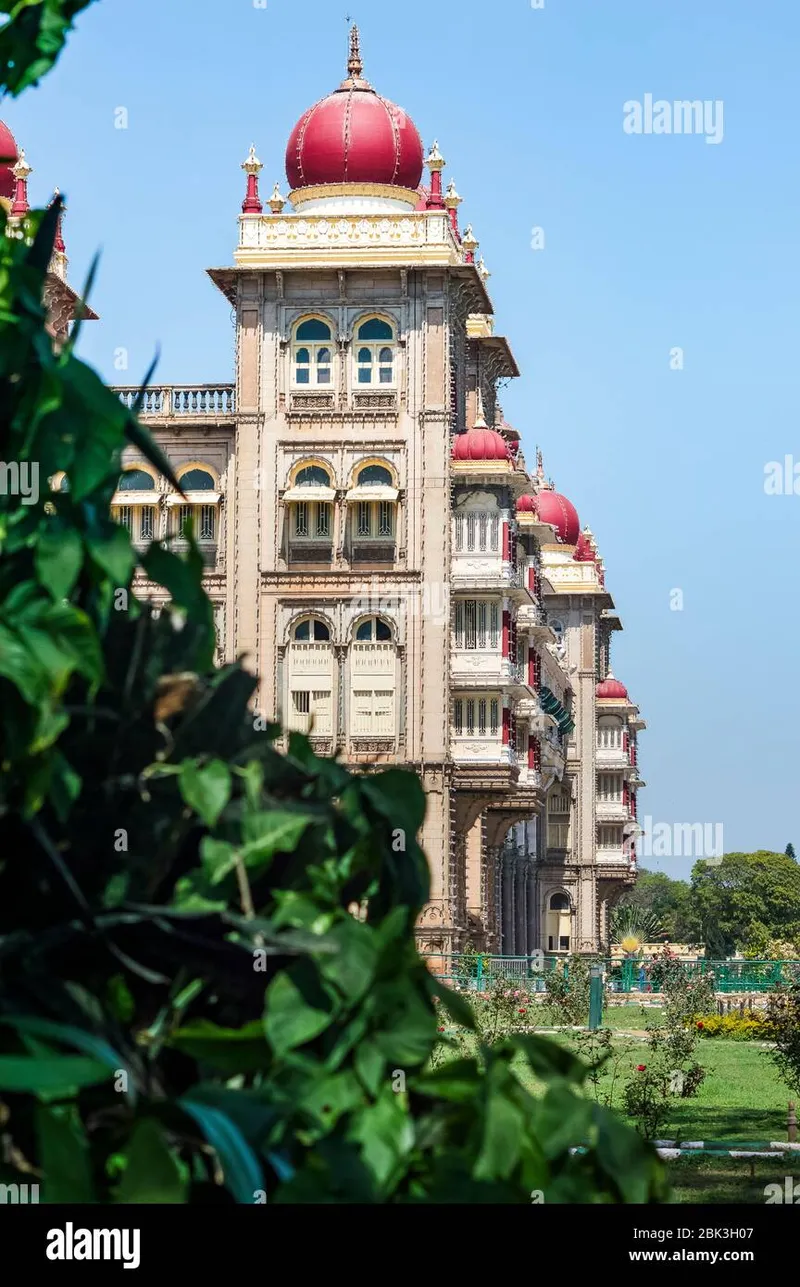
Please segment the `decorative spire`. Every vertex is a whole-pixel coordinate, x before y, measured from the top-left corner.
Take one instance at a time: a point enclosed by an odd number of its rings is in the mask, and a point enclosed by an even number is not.
[[[431,151],[425,162],[431,173],[431,189],[427,204],[428,209],[440,210],[446,208],[442,193],[442,171],[445,167],[446,163],[439,149],[438,141],[434,141]]]
[[[482,256],[477,265],[478,271],[484,283],[486,283],[491,276],[491,274],[486,265]]]
[[[251,145],[248,155],[241,167],[247,175],[247,190],[245,199],[242,206],[242,213],[247,214],[261,214],[263,209],[258,190],[258,176],[263,167],[255,152],[255,146]]]
[[[451,180],[446,191],[444,199],[444,203],[450,214],[451,223],[456,236],[459,236],[458,219],[458,208],[462,203],[463,200],[457,191],[455,183]]]
[[[276,215],[281,214],[286,204],[286,202],[280,191],[280,185],[276,181],[269,203],[272,213]]]
[[[59,211],[57,223],[56,234],[54,242],[54,251],[62,255],[66,255],[66,248],[63,236],[63,219],[66,212],[66,206],[62,203]],[[60,197],[60,190],[56,187],[54,190],[54,201]]]
[[[489,427],[486,421],[485,417],[482,388],[478,387],[477,394],[477,413],[473,428],[480,429],[488,429]]]
[[[350,34],[350,50],[348,64],[348,74],[351,79],[361,79],[363,71],[363,63],[360,46],[360,32],[358,26],[354,24],[351,29]]]
[[[537,464],[536,481],[539,485],[540,489],[546,488],[546,481],[543,463],[543,453],[541,449],[537,447],[537,451],[536,455],[537,459]]]
[[[371,91],[373,86],[363,77],[363,62],[360,43],[360,32],[358,26],[354,24],[350,31],[350,45],[347,69],[348,75],[340,87],[340,91],[348,91],[355,89]]]
[[[25,159],[24,149],[20,149],[19,157],[12,170],[16,183],[14,198],[10,213],[11,219],[20,219],[29,213],[29,206],[27,188],[28,177],[34,172]]]
[[[467,228],[462,239],[462,243],[465,253],[465,262],[471,264],[475,264],[475,255],[480,243],[476,238],[471,223]]]

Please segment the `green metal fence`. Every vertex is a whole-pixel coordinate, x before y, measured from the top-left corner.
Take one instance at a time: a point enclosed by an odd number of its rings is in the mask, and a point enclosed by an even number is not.
[[[532,991],[544,991],[547,975],[558,968],[568,973],[569,965],[565,958],[540,953],[525,957],[469,954],[458,955],[427,955],[432,972],[450,984],[478,991],[488,990],[499,983],[517,983]],[[770,961],[742,960],[714,961],[698,958],[670,962],[669,968],[682,970],[687,980],[706,977],[713,981],[717,993],[765,992],[780,984],[800,983],[800,960]],[[603,960],[606,986],[610,992],[642,994],[660,991],[665,967],[664,958],[656,958]]]

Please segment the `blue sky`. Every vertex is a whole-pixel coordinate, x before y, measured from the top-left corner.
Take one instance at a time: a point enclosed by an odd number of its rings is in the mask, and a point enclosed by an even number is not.
[[[85,13],[55,73],[3,113],[35,166],[31,194],[42,202],[57,184],[68,197],[66,235],[73,280],[79,284],[97,248],[103,260],[93,303],[103,320],[86,327],[82,352],[110,381],[134,383],[160,346],[163,382],[230,380],[234,337],[230,309],[203,271],[231,261],[245,181],[239,166],[253,141],[264,164],[263,195],[282,174],[285,141],[302,110],[338,84],[345,71],[348,12],[361,24],[366,73],[380,91],[410,111],[426,142],[437,136],[487,262],[500,331],[509,335],[524,375],[503,396],[507,418],[521,430],[529,463],[541,443],[547,470],[596,534],[626,631],[615,639],[614,666],[649,721],[641,756],[648,782],[641,811],[661,823],[723,823],[726,851],[800,845],[796,803],[799,726],[797,557],[800,496],[765,496],[764,465],[800,453],[797,413],[800,186],[798,176],[800,8],[793,0],[673,0],[666,6],[634,0],[503,0],[489,8],[470,0],[406,0],[400,9],[375,0],[304,0],[202,0],[102,0]],[[717,146],[698,136],[627,135],[622,105],[650,93],[656,99],[723,100],[724,140]],[[647,864],[686,876],[692,860],[675,858]],[[118,348],[129,350],[129,374],[113,370]],[[684,350],[684,370],[670,370],[670,351]],[[544,250],[531,250],[532,228],[544,229]],[[114,128],[118,107],[128,109],[128,129]],[[669,608],[674,589],[683,591],[683,611]]]

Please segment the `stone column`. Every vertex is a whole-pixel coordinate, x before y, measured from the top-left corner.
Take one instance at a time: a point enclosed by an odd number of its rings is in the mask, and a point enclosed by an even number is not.
[[[528,955],[529,951],[527,939],[527,875],[528,863],[526,857],[521,854],[517,857],[514,876],[515,882],[515,954],[519,956]]]
[[[515,874],[514,851],[503,847],[500,852],[502,867],[502,925],[500,951],[502,955],[515,955]]]

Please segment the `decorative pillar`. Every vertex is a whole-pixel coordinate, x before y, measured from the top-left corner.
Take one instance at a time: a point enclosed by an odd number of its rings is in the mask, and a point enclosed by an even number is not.
[[[452,230],[457,240],[460,240],[460,235],[458,217],[458,208],[463,201],[456,189],[454,182],[452,180],[447,189],[444,200],[444,204],[448,211]]]
[[[340,645],[335,648],[335,672],[336,690],[335,697],[336,721],[334,729],[334,747],[346,748],[346,734],[348,702],[346,685],[348,648]]]
[[[511,713],[508,706],[504,704],[502,712],[502,742],[504,746],[510,746],[510,728],[511,724],[510,717]]]
[[[528,863],[523,855],[519,854],[516,862],[514,875],[515,883],[515,955],[524,957],[530,953],[527,940],[527,873]]]
[[[515,920],[515,904],[514,859],[513,850],[504,846],[501,852],[502,858],[502,923],[500,947],[501,954],[514,956],[515,952],[514,934]]]
[[[510,656],[510,639],[511,615],[508,610],[504,610],[502,620],[502,657],[507,660]]]
[[[10,220],[20,220],[28,214],[30,209],[28,199],[27,184],[29,177],[33,172],[26,160],[24,149],[20,149],[19,157],[12,171],[15,181],[15,189],[13,201],[10,211]]]
[[[431,173],[431,189],[427,204],[427,210],[439,210],[446,209],[442,191],[442,172],[446,163],[439,150],[438,141],[435,141],[430,153],[425,162]]]
[[[251,145],[248,155],[241,167],[247,175],[247,191],[242,207],[243,214],[262,214],[263,206],[259,197],[258,184],[258,176],[263,167],[256,154],[254,145]]]
[[[462,244],[465,254],[465,263],[475,265],[475,255],[480,243],[476,238],[471,223],[463,235]]]

